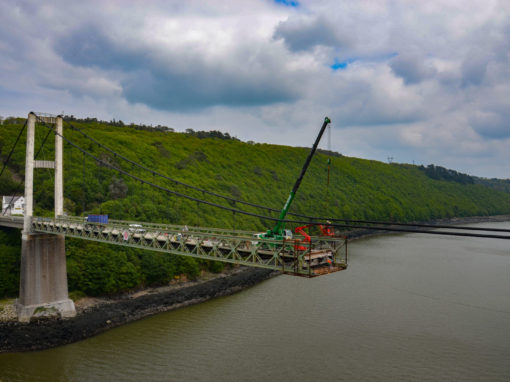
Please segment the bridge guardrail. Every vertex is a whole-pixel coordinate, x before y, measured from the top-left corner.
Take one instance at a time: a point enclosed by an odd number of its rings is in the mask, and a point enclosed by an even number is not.
[[[347,243],[345,238],[313,237],[309,243],[303,243],[299,240],[272,240],[255,238],[250,231],[230,231],[223,229],[192,227],[174,225],[112,220],[107,224],[87,222],[84,218],[62,216],[54,219],[34,217],[32,223],[33,231],[56,234],[119,245],[189,256],[203,259],[220,261],[243,265],[267,268],[310,277],[347,268]],[[133,225],[142,226],[143,230],[139,228],[133,229]]]

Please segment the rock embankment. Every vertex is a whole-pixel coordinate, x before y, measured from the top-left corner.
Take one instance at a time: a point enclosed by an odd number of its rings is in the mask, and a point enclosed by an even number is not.
[[[1,322],[10,321],[16,320],[16,314],[15,307],[13,303],[15,301],[11,301],[11,302],[4,304],[0,305],[0,324],[1,326]]]
[[[278,273],[270,270],[255,268],[240,268],[234,272],[205,281],[188,283],[183,286],[177,286],[153,289],[126,296],[121,296],[98,302],[85,307],[79,307],[77,316],[71,319],[49,318],[34,319],[29,323],[20,323],[11,319],[0,322],[0,352],[12,352],[40,350],[75,342],[95,335],[126,323],[131,322],[150,315],[171,310],[205,301],[216,297],[228,295],[254,285]],[[9,314],[14,313],[9,310]]]

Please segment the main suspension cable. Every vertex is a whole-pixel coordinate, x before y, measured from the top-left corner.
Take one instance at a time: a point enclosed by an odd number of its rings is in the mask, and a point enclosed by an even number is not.
[[[38,157],[42,150],[47,140],[47,139],[51,133],[51,129],[46,135],[37,152],[34,157],[34,161]],[[8,209],[11,208],[14,202],[14,196],[16,195],[12,195],[11,199],[9,202],[8,206],[2,212],[2,216],[4,216]],[[16,192],[21,189],[20,188],[24,181],[22,178],[14,188],[14,191]],[[25,120],[25,125],[23,126],[26,126],[28,120]]]
[[[338,228],[362,228],[374,230],[379,230],[412,233],[420,233],[453,236],[461,236],[487,238],[510,239],[510,236],[481,234],[460,232],[431,231],[427,230],[415,230],[391,227],[363,226],[342,224],[322,222],[297,220],[281,220],[277,218],[261,215],[246,211],[221,205],[189,196],[152,183],[117,167],[99,158],[85,150],[54,130],[54,134],[58,135],[84,154],[107,166],[116,171],[140,182],[177,196],[200,203],[225,210],[236,213],[259,218],[264,220],[277,221],[282,221],[286,223],[320,225],[329,225]],[[50,129],[53,129],[44,122],[41,120],[44,126]]]
[[[172,182],[197,191],[233,202],[242,204],[272,212],[280,212],[280,210],[265,206],[237,199],[220,194],[185,183],[160,173],[145,166],[126,157],[98,141],[74,125],[68,122],[71,128],[107,151],[137,167],[163,178]],[[399,223],[379,221],[344,219],[337,218],[314,216],[288,212],[288,214],[296,217],[318,221],[340,222],[354,224],[374,224],[386,226],[420,227],[425,228],[453,228],[447,225],[427,224],[419,223],[415,224],[411,223]],[[464,230],[483,231],[510,232],[510,229],[495,229],[476,227],[471,227],[459,226],[454,229]]]
[[[1,177],[15,149],[22,135],[27,124],[27,120],[25,120],[25,122],[17,137],[15,142],[5,161],[4,162],[2,169],[0,172],[0,177]]]
[[[220,194],[195,186],[188,184],[158,172],[145,166],[126,157],[112,149],[106,146],[89,135],[84,132],[80,129],[68,122],[71,128],[84,136],[95,143],[99,146],[113,154],[113,155],[122,159],[130,163],[131,164],[151,173],[174,183],[200,192],[227,200],[236,203],[244,204],[249,206],[266,210],[269,210],[273,212],[280,212],[280,210],[237,199],[224,195]]]
[[[370,226],[354,225],[333,223],[327,225],[339,228],[359,228],[372,230],[377,231],[388,231],[393,232],[412,233],[433,234],[449,236],[475,237],[484,238],[509,239],[510,241],[510,236],[503,235],[481,234],[466,232],[437,231],[433,230],[408,229],[383,226]],[[444,226],[444,228],[451,229],[457,229],[460,227],[450,226]],[[508,229],[502,232],[510,232]],[[496,229],[493,231],[502,231]],[[433,228],[435,227],[431,226]]]

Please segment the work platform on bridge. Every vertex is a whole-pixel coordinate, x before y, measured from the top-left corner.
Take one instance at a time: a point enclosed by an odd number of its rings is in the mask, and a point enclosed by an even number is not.
[[[49,218],[33,217],[32,222],[33,232],[61,235],[95,241],[205,259],[278,270],[285,273],[311,277],[342,270],[347,267],[347,240],[342,237],[314,237],[307,243],[303,243],[299,240],[277,240],[256,238],[250,231],[233,231],[222,229],[112,220],[107,224],[87,222],[84,217],[67,217]]]

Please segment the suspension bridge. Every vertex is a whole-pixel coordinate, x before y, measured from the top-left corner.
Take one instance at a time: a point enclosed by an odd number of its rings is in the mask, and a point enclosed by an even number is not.
[[[108,147],[71,124],[69,127],[106,151],[151,175],[151,181],[123,169],[98,157],[63,135],[63,118],[58,116],[30,113],[5,163],[5,167],[25,127],[27,128],[25,172],[24,186],[25,210],[23,217],[0,215],[0,226],[22,229],[22,244],[20,294],[17,304],[18,317],[20,321],[29,321],[35,310],[41,307],[58,310],[63,317],[72,317],[75,313],[74,304],[68,297],[65,251],[65,237],[69,237],[178,255],[248,266],[265,268],[301,276],[312,277],[347,269],[347,238],[331,235],[306,237],[300,240],[283,234],[282,226],[286,223],[313,225],[326,225],[331,228],[366,228],[398,232],[414,232],[509,239],[508,230],[486,230],[491,232],[476,233],[471,230],[485,230],[467,227],[455,227],[458,232],[436,231],[431,232],[431,228],[448,228],[452,227],[383,222],[361,221],[308,216],[287,211],[329,119],[325,122],[303,169],[282,211],[226,196],[179,181],[133,161]],[[97,165],[107,167],[123,175],[166,193],[237,214],[256,217],[276,224],[276,228],[265,233],[134,221],[110,220],[106,223],[89,221],[84,217],[65,216],[63,205],[63,141],[94,160]],[[34,168],[53,169],[55,176],[54,202],[55,210],[53,218],[33,216]],[[154,183],[155,175],[175,184],[231,202],[229,206],[199,198]],[[53,133],[55,137],[55,161],[38,161],[37,157],[47,139]],[[36,122],[48,131],[39,150],[35,153],[35,132]],[[264,215],[231,205],[253,208],[271,213],[280,213],[279,217]],[[286,214],[294,216],[294,220],[286,219]]]
[[[341,270],[347,268],[347,240],[343,237],[314,237],[305,242],[286,236],[266,236],[246,231],[152,223],[148,222],[110,220],[106,223],[92,222],[83,217],[65,216],[63,205],[63,140],[90,157],[100,165],[107,166],[138,181],[169,193],[215,207],[229,210],[236,213],[263,217],[281,224],[283,220],[257,214],[196,198],[163,187],[107,163],[63,136],[63,118],[58,116],[30,113],[23,128],[27,128],[24,192],[25,208],[24,217],[0,216],[0,225],[22,229],[22,245],[20,291],[17,307],[18,318],[22,321],[28,321],[36,309],[41,307],[55,309],[64,317],[73,316],[75,311],[73,302],[68,298],[65,252],[65,237],[69,237],[180,255],[241,265],[271,269],[285,273],[310,277]],[[55,178],[54,203],[55,209],[54,218],[33,216],[34,168],[49,168],[54,170]],[[35,151],[35,132],[36,122],[49,130],[43,144],[51,132],[55,134],[55,161],[37,161]],[[115,153],[120,157],[153,174],[169,178]],[[264,206],[224,197],[231,201],[275,211]],[[92,137],[87,138],[111,151]],[[207,194],[220,195],[207,190],[200,190]],[[179,182],[188,187],[196,187]]]

